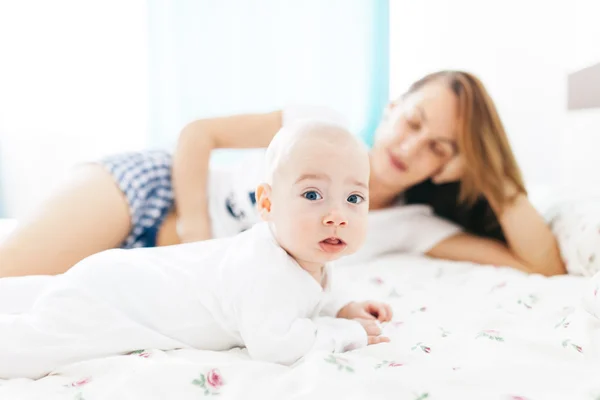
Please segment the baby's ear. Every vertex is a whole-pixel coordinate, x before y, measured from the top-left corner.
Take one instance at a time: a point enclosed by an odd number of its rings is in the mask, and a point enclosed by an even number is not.
[[[256,190],[256,197],[258,210],[260,215],[263,220],[268,220],[271,209],[271,188],[269,184],[263,183],[258,186]]]

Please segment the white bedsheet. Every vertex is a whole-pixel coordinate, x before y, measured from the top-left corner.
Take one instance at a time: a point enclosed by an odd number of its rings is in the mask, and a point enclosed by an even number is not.
[[[548,278],[528,276],[512,270],[402,256],[381,259],[367,266],[347,266],[338,274],[359,296],[383,299],[391,303],[395,313],[394,321],[385,327],[393,342],[339,355],[315,354],[291,368],[249,360],[244,349],[221,353],[187,350],[164,352],[152,349],[143,349],[131,355],[116,356],[74,364],[38,381],[20,380],[0,381],[0,399],[197,399],[219,393],[221,398],[250,399],[355,399],[378,398],[421,400],[428,399],[526,399],[534,400],[571,399],[600,399],[600,321],[581,310],[581,297],[590,282],[586,278],[567,276]]]

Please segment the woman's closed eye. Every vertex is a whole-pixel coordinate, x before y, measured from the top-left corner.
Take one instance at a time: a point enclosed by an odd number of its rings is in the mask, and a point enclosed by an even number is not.
[[[310,201],[314,201],[321,200],[323,197],[317,191],[313,190],[310,190],[303,193],[302,196],[303,197]]]
[[[429,147],[433,154],[441,158],[450,158],[453,154],[453,150],[450,144],[446,143],[441,143],[435,140],[430,142]]]
[[[409,118],[406,121],[409,127],[413,130],[417,131],[419,130],[421,126],[419,121],[415,119]]]
[[[352,204],[359,204],[366,200],[365,199],[362,195],[356,194],[350,194],[352,195],[348,196],[347,201]]]

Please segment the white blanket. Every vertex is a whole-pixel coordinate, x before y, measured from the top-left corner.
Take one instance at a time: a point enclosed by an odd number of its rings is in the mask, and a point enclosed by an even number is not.
[[[245,351],[214,352],[190,350],[162,351],[142,349],[130,355],[108,357],[70,365],[39,381],[21,380],[0,381],[0,399],[196,399],[219,392],[221,398],[244,399],[366,399],[527,399],[531,400],[578,399],[594,400],[600,397],[600,321],[582,311],[581,300],[590,283],[586,278],[567,276],[551,278],[528,276],[512,270],[401,256],[379,259],[370,265],[344,267],[337,275],[361,297],[373,297],[391,302],[395,313],[394,321],[385,328],[393,342],[339,355],[316,353],[292,367],[251,361]]]

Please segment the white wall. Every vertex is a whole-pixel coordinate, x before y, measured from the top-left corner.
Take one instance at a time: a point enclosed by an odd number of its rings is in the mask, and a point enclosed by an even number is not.
[[[33,207],[61,180],[68,168],[80,161],[91,160],[108,153],[143,147],[146,137],[147,113],[147,49],[146,0],[106,0],[102,1],[58,0],[20,0],[16,1],[0,1],[0,179],[4,199],[4,213],[15,218],[24,215]]]
[[[563,141],[568,123],[566,108],[566,77],[569,71],[600,60],[600,26],[596,17],[600,14],[600,4],[595,0],[522,1],[518,0],[492,1],[470,0],[391,0],[390,18],[391,38],[391,95],[396,96],[403,92],[412,81],[427,73],[440,69],[463,69],[473,72],[484,81],[496,103],[525,176],[528,186],[555,185],[565,174],[565,166],[574,155],[563,152]]]

